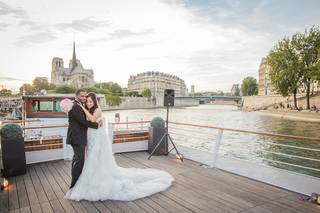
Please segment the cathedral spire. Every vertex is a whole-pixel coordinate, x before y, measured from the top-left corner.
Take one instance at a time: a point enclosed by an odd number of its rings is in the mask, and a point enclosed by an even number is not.
[[[77,66],[77,62],[75,48],[75,41],[73,41],[73,53],[72,62],[72,66],[73,68]]]

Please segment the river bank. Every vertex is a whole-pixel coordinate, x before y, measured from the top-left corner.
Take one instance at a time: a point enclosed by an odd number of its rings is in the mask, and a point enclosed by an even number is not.
[[[255,111],[255,113],[261,114],[263,115],[272,116],[288,120],[302,121],[313,122],[319,122],[320,124],[320,113],[318,112],[300,111],[290,111],[272,110],[262,110],[258,111]]]

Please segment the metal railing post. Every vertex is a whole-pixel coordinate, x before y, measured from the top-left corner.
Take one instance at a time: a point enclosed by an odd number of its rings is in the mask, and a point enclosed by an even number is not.
[[[141,118],[141,130],[143,130],[143,118]]]
[[[126,116],[126,127],[128,131],[128,116]]]
[[[114,126],[110,121],[108,124],[108,134],[111,140],[113,141],[113,138]]]
[[[218,158],[219,150],[221,143],[223,133],[223,129],[219,129],[218,132],[216,143],[215,143],[213,151],[213,159],[211,167],[212,168],[216,167],[217,162]]]

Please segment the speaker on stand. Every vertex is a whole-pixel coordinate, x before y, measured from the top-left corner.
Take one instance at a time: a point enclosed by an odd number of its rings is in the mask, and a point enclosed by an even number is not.
[[[154,148],[148,158],[149,161],[150,159],[154,153],[161,144],[162,143],[170,141],[173,147],[172,148],[168,153],[170,153],[174,148],[176,152],[176,158],[180,160],[181,162],[183,161],[183,157],[179,152],[169,133],[168,129],[169,115],[169,107],[175,106],[174,105],[174,96],[175,98],[174,90],[172,89],[165,89],[164,92],[164,105],[166,108],[167,109],[166,114],[166,124],[165,133]],[[164,139],[166,138],[167,140]]]

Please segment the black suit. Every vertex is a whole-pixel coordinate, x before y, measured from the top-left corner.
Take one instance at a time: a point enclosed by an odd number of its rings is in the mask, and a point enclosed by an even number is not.
[[[68,114],[69,123],[67,135],[66,143],[71,145],[73,149],[74,153],[72,164],[72,179],[70,189],[74,186],[80,175],[82,171],[84,163],[85,157],[85,147],[87,144],[87,131],[88,127],[98,129],[98,123],[91,122],[86,120],[85,114],[82,108],[78,105],[79,101],[75,101],[74,105]]]

